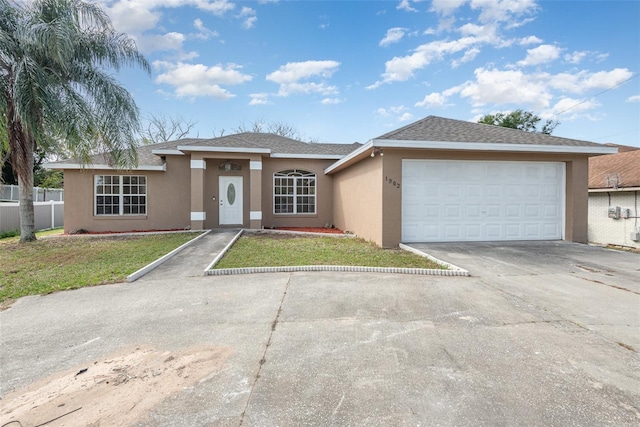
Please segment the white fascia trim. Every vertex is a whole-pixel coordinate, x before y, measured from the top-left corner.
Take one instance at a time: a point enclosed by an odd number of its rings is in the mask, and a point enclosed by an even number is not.
[[[327,155],[305,154],[295,154],[279,153],[275,153],[270,156],[272,158],[282,158],[305,159],[309,159],[332,160],[338,160],[345,156],[341,155]]]
[[[250,161],[250,170],[262,170],[262,161]]]
[[[109,165],[95,164],[90,164],[84,165],[72,163],[54,163],[50,164],[44,164],[43,167],[47,169],[75,169],[79,170],[83,169],[98,170],[116,170],[125,172],[128,171],[166,171],[166,164],[161,165],[157,166],[154,165],[140,166],[133,168],[128,169],[126,168],[117,168]]]
[[[201,169],[206,170],[206,162],[203,160],[190,160],[190,168],[193,169]]]
[[[589,189],[588,192],[590,193],[594,193],[615,192],[633,192],[640,191],[640,187],[621,187],[617,188],[601,188]]]
[[[383,148],[432,149],[443,149],[473,151],[497,151],[520,152],[572,153],[587,154],[613,154],[617,153],[617,148],[604,146],[601,147],[583,146],[550,145],[528,144],[496,143],[472,142],[427,141],[388,140],[380,139],[372,140],[373,146]]]
[[[262,220],[262,211],[250,211],[250,220]]]
[[[328,167],[324,169],[324,173],[327,174],[356,157],[369,150],[374,147],[373,141],[369,141],[356,150],[352,152],[346,156],[342,158]]]
[[[202,221],[206,220],[206,212],[192,212],[191,211],[190,216],[191,221]]]
[[[155,150],[152,150],[152,154],[161,155],[183,155],[185,154],[181,151],[176,149],[159,149]]]
[[[185,151],[193,151],[216,152],[223,152],[228,153],[232,152],[247,153],[270,154],[272,149],[257,148],[235,147],[222,147],[200,146],[178,146],[176,150]]]

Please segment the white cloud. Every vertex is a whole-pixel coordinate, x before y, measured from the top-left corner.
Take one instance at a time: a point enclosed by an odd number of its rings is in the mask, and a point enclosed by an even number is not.
[[[409,121],[409,120],[413,119],[414,116],[410,113],[406,112],[402,114],[398,119],[399,122]]]
[[[251,99],[251,100],[248,105],[266,105],[270,104],[269,97],[270,96],[266,93],[254,93],[249,95]]]
[[[602,71],[594,73],[585,70],[573,73],[560,73],[550,77],[547,81],[551,87],[565,92],[579,94],[584,93],[590,90],[606,89],[613,88],[631,77],[634,74],[629,70],[625,68],[617,68],[610,71]]]
[[[481,37],[471,36],[463,37],[459,39],[450,41],[436,41],[424,44],[415,49],[413,53],[409,55],[401,57],[395,57],[385,63],[385,72],[381,75],[382,79],[367,87],[367,89],[374,89],[385,83],[400,81],[405,81],[412,77],[416,71],[424,68],[433,62],[440,60],[446,55],[468,50],[475,46],[490,42],[494,43],[498,41],[490,34]],[[476,51],[472,51],[472,55]]]
[[[426,95],[423,101],[418,102],[414,105],[417,107],[428,107],[433,108],[444,107],[447,100],[447,97],[442,94],[436,92]]]
[[[337,70],[340,65],[337,61],[328,60],[312,61],[296,62],[288,63],[282,66],[278,70],[267,75],[266,79],[278,83],[291,83],[306,78],[317,76],[328,78]]]
[[[586,51],[575,51],[572,53],[565,54],[563,58],[565,62],[567,62],[573,64],[578,64],[587,56],[588,52]]]
[[[386,108],[378,108],[375,112],[376,115],[382,117],[393,117],[398,122],[406,121],[411,120],[414,116],[408,112],[408,108],[403,105],[393,106]]]
[[[254,16],[250,17],[249,17],[243,21],[243,28],[248,29],[253,28],[258,18]]]
[[[307,94],[314,93],[319,93],[325,95],[329,95],[338,93],[337,87],[326,84],[323,80],[331,77],[340,66],[340,62],[329,60],[321,61],[309,61],[288,63],[282,66],[277,70],[267,75],[265,79],[280,84],[278,96],[287,96],[297,93]],[[320,79],[320,82],[300,82],[309,79]]]
[[[171,32],[164,34],[151,35],[139,36],[141,35],[132,36],[136,42],[137,47],[141,52],[145,53],[157,51],[180,51],[186,38],[183,34],[175,32]]]
[[[524,66],[528,66],[537,65],[553,61],[559,57],[562,49],[552,45],[545,44],[531,49],[527,49],[527,55],[525,59],[517,62],[517,65]]]
[[[591,72],[585,70],[575,73],[562,73],[554,74],[543,72],[526,73],[522,70],[487,68],[477,68],[474,73],[476,78],[438,93],[434,92],[427,95],[414,106],[436,108],[445,106],[452,95],[457,94],[464,99],[468,99],[474,109],[488,106],[512,106],[539,111],[542,118],[553,118],[560,113],[564,121],[580,116],[585,116],[586,112],[596,108],[600,105],[592,99],[567,96],[571,94],[579,95],[591,91],[614,88],[634,75],[629,69],[614,69],[609,71]],[[638,95],[627,101],[640,101],[640,95]]]
[[[199,32],[195,34],[194,37],[203,40],[207,40],[213,37],[219,37],[218,33],[207,28],[204,24],[202,20],[198,18],[199,19],[195,19],[193,25],[196,30]]]
[[[321,104],[326,105],[333,105],[342,103],[343,101],[342,99],[333,97],[335,98],[324,98],[321,102]]]
[[[431,10],[440,14],[444,16],[450,15],[454,11],[467,2],[469,0],[433,0]]]
[[[634,95],[627,98],[626,102],[640,102],[640,95]]]
[[[391,44],[399,42],[403,38],[405,34],[406,28],[396,27],[394,28],[388,29],[385,36],[379,43],[380,46],[387,46]]]
[[[472,61],[480,53],[480,49],[474,47],[468,50],[464,53],[463,57],[457,60],[452,61],[452,66],[453,68],[457,68],[460,64]]]
[[[404,10],[410,12],[417,12],[417,9],[413,8],[411,5],[411,0],[401,0],[396,8],[400,10]]]
[[[588,111],[596,108],[601,105],[596,101],[592,99],[577,99],[566,97],[561,99],[548,110],[541,113],[541,118],[546,119],[555,119],[558,115],[563,114],[563,120],[570,120],[574,119]]]
[[[530,37],[521,38],[519,42],[520,45],[524,46],[534,44],[539,44],[543,42],[543,40],[535,36],[528,36]]]
[[[549,93],[546,79],[540,79],[536,74],[528,75],[519,70],[509,70],[505,71],[494,69],[477,68],[475,72],[475,82],[467,82],[461,86],[460,95],[465,98],[469,98],[474,106],[482,106],[488,104],[502,105],[506,104],[531,105],[536,109],[547,108],[553,96]]]
[[[470,0],[471,8],[480,10],[479,21],[483,23],[496,22],[508,22],[512,25],[517,22],[517,18],[526,15],[531,14],[536,12],[538,8],[535,0]]]
[[[175,96],[180,98],[183,97],[195,98],[200,97],[212,97],[218,99],[227,99],[235,96],[220,86],[223,85],[236,85],[252,80],[251,76],[243,74],[239,71],[241,67],[235,64],[208,66],[201,64],[191,64],[180,62],[175,63],[164,61],[154,61],[153,67],[163,72],[156,77],[155,82],[161,84],[166,84],[174,87]]]
[[[256,11],[249,7],[243,6],[239,15],[239,19],[244,19],[242,26],[246,29],[249,29],[253,27],[257,21]]]
[[[180,33],[171,32],[164,34],[162,32],[150,33],[158,29],[163,9],[173,9],[188,5],[199,10],[208,12],[216,16],[223,16],[235,8],[235,4],[228,0],[118,0],[114,1],[106,0],[97,0],[99,4],[110,17],[116,30],[127,34],[133,38],[140,50],[146,53],[157,51],[182,50],[182,44],[175,35]],[[206,40],[210,37],[217,37],[217,33],[205,31],[205,27],[200,19],[195,19],[194,26],[201,31],[192,36]],[[253,25],[254,21],[249,25]]]

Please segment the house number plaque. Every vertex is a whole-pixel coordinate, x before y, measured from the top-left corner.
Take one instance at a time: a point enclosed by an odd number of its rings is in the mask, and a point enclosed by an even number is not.
[[[385,176],[385,182],[399,189],[400,187],[400,182],[387,176]]]

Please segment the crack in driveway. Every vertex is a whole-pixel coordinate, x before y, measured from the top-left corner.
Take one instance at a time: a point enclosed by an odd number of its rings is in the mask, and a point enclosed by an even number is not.
[[[283,304],[289,288],[291,281],[292,276],[290,273],[275,317],[271,325],[271,330],[262,357],[259,362],[259,366],[251,388],[247,402],[243,411],[240,418],[239,426],[242,426],[257,383],[260,377],[260,374],[263,366],[266,362],[266,355],[269,348],[271,344],[274,333],[277,327],[280,315],[282,311]]]

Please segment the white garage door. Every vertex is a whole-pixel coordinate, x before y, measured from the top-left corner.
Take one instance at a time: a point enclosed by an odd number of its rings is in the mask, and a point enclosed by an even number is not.
[[[402,160],[402,242],[487,241],[530,240],[554,240],[563,238],[564,221],[565,163],[546,162],[466,161],[439,160]]]

